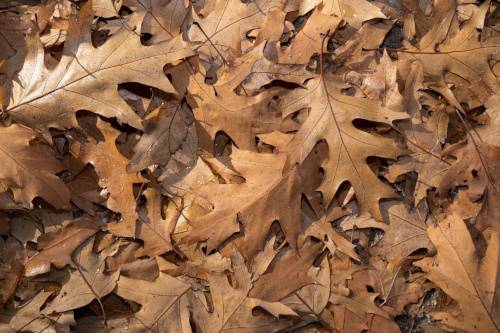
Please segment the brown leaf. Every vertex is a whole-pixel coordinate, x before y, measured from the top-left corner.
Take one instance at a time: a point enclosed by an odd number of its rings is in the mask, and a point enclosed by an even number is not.
[[[208,276],[211,295],[213,302],[213,313],[208,313],[199,298],[192,298],[193,313],[195,321],[203,331],[208,333],[215,332],[227,332],[231,331],[254,332],[274,332],[290,325],[289,319],[284,318],[280,320],[267,316],[257,316],[253,315],[252,310],[257,307],[262,308],[276,317],[281,315],[294,316],[297,314],[284,304],[276,302],[268,302],[258,299],[248,297],[248,293],[252,286],[251,281],[251,276],[244,263],[243,258],[234,248],[231,257],[233,271],[234,283],[231,285],[225,272],[214,272]]]
[[[427,229],[429,237],[437,249],[437,256],[433,258],[424,258],[414,264],[428,273],[427,277],[459,303],[462,311],[461,319],[446,312],[438,312],[433,314],[434,318],[451,327],[469,332],[497,332],[500,327],[498,308],[493,307],[499,269],[500,240],[497,232],[491,231],[485,234],[488,246],[482,258],[478,257],[473,241],[465,223],[455,215],[450,216]]]
[[[97,173],[100,177],[100,186],[106,188],[109,193],[109,197],[107,201],[107,207],[112,210],[121,213],[122,217],[122,222],[110,225],[109,227],[113,234],[118,236],[131,237],[135,237],[135,226],[138,216],[136,210],[136,200],[133,191],[133,183],[145,183],[145,179],[136,174],[130,174],[126,172],[126,167],[129,161],[118,150],[115,142],[120,133],[105,122],[99,119],[97,125],[105,139],[96,144],[88,143],[81,144],[81,147],[76,146],[73,148],[74,154],[84,162],[92,164],[95,168]]]
[[[389,225],[384,231],[384,236],[377,246],[376,253],[383,255],[390,261],[397,257],[404,257],[408,256],[419,249],[426,249],[428,253],[433,251],[433,247],[426,234],[427,224],[427,207],[425,204],[412,209],[402,203],[391,205],[387,212],[389,221]]]
[[[140,119],[117,94],[116,85],[124,82],[133,81],[159,88],[174,94],[175,90],[163,73],[162,69],[165,64],[187,57],[193,54],[188,45],[178,37],[160,45],[145,47],[140,44],[139,36],[132,29],[140,22],[142,14],[132,14],[121,28],[101,46],[95,49],[90,41],[90,25],[93,17],[90,3],[83,7],[78,16],[72,18],[62,59],[55,68],[49,69],[44,66],[44,52],[36,35],[32,34],[28,40],[30,47],[23,68],[18,74],[14,86],[11,100],[7,110],[14,119],[40,131],[49,138],[48,128],[53,127],[61,128],[78,127],[74,113],[81,109],[90,110],[106,117],[116,117],[119,121],[138,128],[143,128]]]
[[[188,19],[190,18],[189,14],[191,10],[190,4],[188,1],[180,0],[167,1],[161,0],[152,0],[148,1],[132,0],[125,0],[124,2],[127,7],[132,9],[136,12],[146,12],[140,29],[141,33],[148,33],[152,35],[152,38],[148,42],[154,44],[177,37],[181,32],[182,34],[183,27]]]
[[[376,102],[347,96],[335,93],[329,81],[323,78],[309,80],[306,90],[300,91],[296,90],[284,96],[281,107],[285,116],[306,107],[312,108],[310,114],[293,139],[284,151],[290,155],[290,163],[302,162],[319,140],[326,140],[329,148],[329,158],[325,165],[325,178],[319,189],[323,193],[325,201],[329,203],[340,185],[347,180],[353,187],[360,206],[360,213],[369,212],[374,215],[376,219],[381,219],[378,203],[380,199],[394,196],[393,190],[381,182],[366,163],[366,157],[371,156],[378,156],[388,158],[395,158],[399,152],[391,139],[369,134],[356,128],[352,123],[354,119],[362,119],[390,124],[392,121],[405,118],[404,114],[381,107]]]
[[[137,230],[137,238],[144,240],[144,247],[136,253],[137,257],[141,257],[146,255],[151,256],[160,255],[166,252],[173,250],[171,235],[175,229],[175,227],[181,213],[181,209],[175,201],[169,201],[165,211],[166,218],[162,217],[164,205],[159,191],[153,188],[149,188],[144,192],[147,202],[147,213],[148,211],[147,221],[140,220]]]
[[[38,248],[40,252],[29,259],[25,264],[25,276],[33,276],[48,272],[52,263],[58,268],[62,268],[66,265],[71,263],[71,256],[74,250],[86,240],[97,232],[97,225],[87,218],[79,219],[57,231],[44,234],[38,238]]]
[[[314,261],[322,248],[322,244],[306,245],[299,251],[299,257],[297,258],[295,252],[289,249],[284,250],[281,256],[277,257],[268,270],[260,279],[256,281],[249,295],[252,297],[259,298],[268,301],[277,301],[304,286],[314,281],[307,273],[307,271]],[[289,282],[285,284],[281,282],[285,280]]]
[[[172,103],[173,105],[166,107],[162,107],[154,111],[148,116],[148,120],[144,124],[144,128],[145,132],[134,148],[134,154],[127,166],[127,172],[136,172],[155,164],[166,167],[169,172],[176,171],[171,162],[172,158],[185,167],[191,167],[196,160],[197,140],[196,132],[193,115],[187,108],[185,104]]]
[[[133,279],[121,276],[118,282],[117,294],[122,297],[129,300],[140,303],[142,306],[140,311],[135,313],[135,317],[144,329],[156,332],[189,332],[189,312],[187,312],[186,296],[186,292],[190,289],[190,285],[161,272],[159,276],[154,282]]]
[[[63,208],[69,206],[69,192],[66,186],[55,174],[61,172],[64,168],[62,164],[55,158],[50,150],[43,146],[39,145],[30,145],[30,141],[36,138],[36,133],[29,129],[15,124],[8,127],[0,127],[0,157],[3,166],[0,171],[0,178],[14,194],[14,200],[22,204],[26,207],[33,208],[32,201],[38,195],[57,208]]]
[[[297,178],[299,177],[297,168],[293,169],[286,174],[282,174],[285,161],[285,155],[259,154],[242,150],[234,149],[229,163],[246,179],[242,184],[207,184],[197,193],[212,203],[214,208],[211,212],[190,222],[193,229],[184,240],[188,241],[201,240],[207,240],[208,250],[216,248],[231,235],[240,231],[237,215],[244,228],[244,233],[237,243],[238,248],[246,258],[250,258],[263,247],[267,235],[261,231],[268,230],[274,221],[278,220],[292,248],[297,249],[297,238],[301,231],[301,224],[299,212],[301,194]]]
[[[112,246],[97,254],[93,252],[94,238],[91,238],[76,251],[73,257],[73,265],[75,269],[71,270],[69,274],[69,278],[63,285],[57,296],[51,301],[49,306],[44,309],[44,313],[49,314],[54,312],[58,313],[78,308],[88,304],[93,300],[102,298],[111,292],[115,288],[119,275],[118,271],[109,275],[105,273],[105,259],[116,252],[117,246]]]

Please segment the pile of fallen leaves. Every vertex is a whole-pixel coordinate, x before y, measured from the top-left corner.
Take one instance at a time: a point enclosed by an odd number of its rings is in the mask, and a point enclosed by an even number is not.
[[[352,332],[498,332],[500,328],[500,82],[500,2],[487,0],[194,0],[19,0],[0,3],[0,93],[2,105],[0,132],[0,332]]]

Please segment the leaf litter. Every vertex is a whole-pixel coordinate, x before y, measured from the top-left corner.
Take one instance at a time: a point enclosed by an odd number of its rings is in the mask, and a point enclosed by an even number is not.
[[[15,0],[0,4],[0,303],[0,332],[351,332],[500,332],[499,142],[500,8],[498,1],[280,0],[43,0]]]

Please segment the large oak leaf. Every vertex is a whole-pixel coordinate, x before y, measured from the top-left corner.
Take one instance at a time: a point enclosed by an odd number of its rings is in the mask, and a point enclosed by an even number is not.
[[[395,158],[400,152],[391,139],[365,132],[356,128],[352,122],[357,119],[363,119],[371,121],[390,124],[395,120],[407,118],[405,114],[392,111],[371,100],[351,97],[334,92],[333,83],[326,78],[322,77],[308,81],[306,90],[295,90],[282,98],[281,107],[284,116],[305,108],[310,108],[309,116],[288,146],[283,149],[289,154],[291,164],[302,162],[312,150],[319,141],[323,140],[327,142],[329,150],[329,158],[325,165],[325,178],[319,189],[323,193],[326,203],[330,202],[340,185],[347,181],[353,186],[360,208],[361,213],[370,212],[377,218],[381,218],[378,204],[380,199],[394,196],[393,190],[387,185],[383,183],[371,169],[366,161],[369,156],[376,156],[386,158]]]
[[[171,93],[177,93],[163,72],[163,66],[168,63],[173,63],[194,53],[180,37],[149,47],[141,45],[140,37],[134,30],[144,16],[140,14],[131,14],[121,28],[102,45],[96,48],[92,44],[90,30],[93,17],[90,2],[71,21],[61,60],[54,68],[49,69],[44,65],[45,58],[44,51],[38,37],[33,33],[28,40],[29,50],[22,69],[18,74],[13,87],[13,91],[7,111],[15,120],[42,131],[48,137],[48,128],[61,128],[78,127],[74,113],[82,109],[89,110],[106,117],[116,117],[119,121],[138,128],[143,128],[140,119],[117,93],[117,85],[126,82],[136,82],[158,88]]]

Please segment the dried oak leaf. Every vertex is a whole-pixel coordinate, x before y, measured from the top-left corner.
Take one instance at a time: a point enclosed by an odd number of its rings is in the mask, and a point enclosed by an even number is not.
[[[117,251],[117,247],[116,243],[105,249],[98,254],[93,251],[94,243],[94,238],[91,238],[78,249],[74,254],[72,262],[76,269],[70,271],[69,278],[63,285],[57,296],[50,302],[49,306],[44,309],[43,313],[47,314],[64,312],[84,306],[88,304],[93,300],[102,298],[111,292],[115,288],[119,275],[119,271],[109,274],[105,274],[105,261],[107,257],[112,255]]]
[[[146,12],[141,27],[141,33],[147,33],[152,35],[151,39],[147,41],[150,43],[156,43],[173,38],[182,33],[184,26],[190,17],[191,7],[189,1],[181,0],[171,0],[173,1],[157,0],[142,1],[140,0],[124,0],[124,5],[136,12]]]
[[[321,262],[320,266],[318,267],[313,266],[309,269],[307,274],[311,277],[314,282],[297,290],[281,301],[284,304],[288,306],[296,312],[299,313],[309,313],[317,316],[321,316],[321,314],[325,308],[329,300],[330,294],[330,272],[331,272],[329,263],[327,257],[324,257]]]
[[[153,111],[148,117],[144,123],[144,133],[139,141],[134,148],[134,154],[127,166],[127,172],[136,172],[155,164],[165,167],[170,173],[169,162],[173,159],[185,166],[184,167],[193,165],[196,159],[197,139],[196,131],[193,114],[184,103],[173,103],[172,105],[161,107]],[[174,168],[177,173],[179,168]]]
[[[190,285],[180,280],[170,276],[164,273],[160,273],[159,277],[152,282],[132,279],[121,275],[115,292],[121,297],[138,303],[142,305],[140,310],[134,314],[135,326],[141,326],[142,331],[163,332],[190,332],[189,327],[189,313],[186,294],[191,287]]]
[[[321,10],[322,13],[330,15],[334,15],[343,20],[356,29],[360,29],[363,22],[373,19],[383,19],[387,18],[377,6],[365,0],[323,0],[323,6]]]
[[[249,295],[253,297],[269,301],[278,301],[306,285],[313,283],[314,279],[307,273],[309,269],[318,255],[322,247],[321,243],[310,245],[306,243],[298,253],[287,248],[278,256],[268,269],[268,272],[262,275],[255,283]],[[287,284],[282,282],[287,280]]]
[[[445,73],[453,73],[466,80],[471,84],[479,84],[482,89],[492,95],[500,91],[500,84],[488,64],[491,59],[500,60],[500,54],[498,46],[499,41],[498,37],[492,37],[481,41],[480,33],[477,29],[483,27],[485,16],[490,5],[490,1],[485,1],[473,13],[472,17],[463,24],[458,32],[444,40],[449,31],[452,20],[455,13],[455,7],[444,12],[442,20],[436,23],[420,41],[418,49],[416,49],[409,44],[405,45],[412,51],[417,51],[410,57],[420,60],[428,79],[437,83],[443,79]],[[434,51],[439,44],[438,52]],[[455,3],[447,3],[453,7]],[[454,105],[460,109],[461,105]]]
[[[279,130],[285,132],[296,129],[296,122],[289,120],[282,121],[279,112],[269,112],[268,105],[279,90],[275,89],[268,89],[255,96],[239,96],[229,87],[239,84],[244,78],[239,78],[238,82],[226,86],[216,87],[205,84],[203,75],[198,73],[190,76],[188,88],[190,96],[188,101],[193,110],[194,115],[200,126],[208,133],[210,138],[214,140],[218,132],[223,131],[232,139],[238,148],[256,151],[255,135]],[[211,150],[212,146],[206,149]]]
[[[52,263],[58,268],[62,268],[66,265],[71,263],[71,256],[74,250],[86,240],[97,232],[98,228],[89,218],[81,218],[56,231],[45,233],[40,236],[37,241],[37,245],[40,252],[29,259],[25,264],[25,276],[33,276],[48,272]]]
[[[307,70],[305,65],[275,63],[265,58],[263,53],[266,43],[261,43],[239,58],[224,68],[214,86],[228,91],[236,88],[241,85],[243,92],[248,95],[255,95],[264,86],[276,80],[293,83],[300,85],[306,80],[314,76],[314,73]]]
[[[384,230],[384,235],[382,239],[376,246],[375,253],[385,256],[388,260],[392,260],[397,257],[404,257],[408,256],[419,249],[425,249],[429,252],[432,252],[433,248],[432,244],[427,236],[426,230],[427,228],[426,222],[427,218],[427,205],[424,203],[419,206],[412,209],[403,203],[392,204],[387,211],[388,221],[389,225]]]
[[[335,31],[341,20],[337,17],[329,15],[325,15],[320,12],[322,11],[316,8],[308,19],[304,26],[297,34],[292,41],[290,46],[286,47],[279,47],[279,43],[275,43],[275,49],[271,57],[273,61],[279,64],[300,65],[304,65],[308,64],[312,55],[321,51],[324,36],[328,31],[332,32]]]
[[[11,332],[30,331],[35,332],[40,331],[44,331],[51,326],[50,318],[44,318],[40,313],[40,309],[53,292],[41,291],[32,299],[21,307],[10,320],[9,324],[11,331],[9,329],[1,332]]]
[[[193,20],[196,24],[192,25],[188,33],[190,41],[203,42],[203,45],[198,51],[203,58],[219,58],[218,62],[226,61],[231,51],[236,55],[240,55],[241,41],[245,39],[249,31],[259,28],[264,21],[266,17],[265,13],[272,5],[271,1],[265,0],[257,0],[245,3],[240,1],[217,0],[209,2],[205,2],[202,9],[193,13]],[[207,42],[207,35],[211,41]],[[224,59],[219,59],[222,54]]]
[[[37,129],[49,137],[48,128],[61,128],[78,127],[75,115],[77,111],[83,109],[92,111],[106,117],[116,117],[119,121],[137,128],[142,128],[141,120],[117,93],[117,84],[132,81],[158,88],[171,93],[177,93],[163,72],[163,65],[181,60],[194,54],[187,44],[179,37],[166,42],[148,47],[141,45],[140,38],[134,30],[142,18],[143,14],[131,14],[118,31],[114,34],[101,46],[94,48],[91,40],[90,31],[92,19],[91,2],[87,2],[79,12],[78,16],[72,17],[62,58],[54,68],[49,69],[44,66],[44,51],[36,35],[32,34],[28,40],[29,51],[23,66],[14,83],[13,91],[7,111],[15,120]]]
[[[225,332],[250,332],[260,333],[275,332],[290,326],[291,322],[289,318],[279,318],[279,316],[298,316],[295,312],[287,306],[278,302],[267,302],[260,299],[248,297],[249,291],[252,287],[251,275],[246,267],[242,256],[234,248],[231,257],[233,275],[232,273],[230,281],[225,271],[215,271],[208,275],[208,279],[213,306],[213,312],[207,312],[205,304],[202,303],[201,298],[191,295],[191,305],[193,308],[193,318],[200,331],[208,333]],[[255,307],[260,307],[277,318],[267,316],[255,316],[252,312]]]
[[[109,18],[117,16],[119,16],[118,12],[122,6],[123,2],[123,0],[92,0],[92,8],[95,16],[97,16],[105,18]]]
[[[266,232],[274,221],[278,220],[292,248],[297,249],[297,237],[301,233],[302,225],[300,217],[300,209],[301,191],[299,186],[300,176],[298,168],[294,168],[283,176],[283,168],[285,164],[286,156],[282,154],[260,154],[244,150],[234,149],[228,162],[245,180],[241,183],[230,183],[222,184],[210,183],[202,187],[197,193],[200,197],[205,199],[213,205],[213,210],[205,215],[189,221],[193,229],[183,240],[188,242],[197,241],[207,241],[208,252],[217,247],[229,237],[240,230],[240,222],[243,227],[244,232],[236,242],[238,249],[245,257],[250,258],[260,250],[264,245],[267,234]]]
[[[135,237],[136,221],[138,217],[136,210],[136,199],[133,192],[133,184],[146,182],[144,178],[135,173],[131,174],[127,173],[126,168],[129,160],[120,153],[117,148],[115,142],[120,133],[110,125],[98,118],[97,127],[102,133],[104,140],[95,144],[88,142],[84,143],[79,146],[76,143],[72,148],[73,153],[83,162],[92,164],[100,178],[99,182],[102,187],[106,188],[109,193],[109,197],[107,201],[107,206],[110,210],[121,213],[122,222],[108,225],[109,230],[114,234],[118,236],[129,237]]]
[[[6,127],[0,127],[0,159],[2,162],[2,166],[0,170],[0,179],[1,183],[11,190],[14,196],[14,200],[26,207],[33,208],[32,201],[37,196],[42,198],[52,205],[57,208],[65,208],[69,206],[70,193],[65,184],[55,174],[64,170],[63,164],[54,157],[51,151],[47,147],[40,145],[30,145],[30,141],[36,138],[37,134],[33,131],[29,129],[16,124]]]
[[[173,250],[171,235],[174,232],[177,221],[181,214],[181,207],[178,207],[176,202],[170,201],[165,210],[165,219],[162,216],[164,205],[160,192],[157,189],[149,188],[144,191],[144,196],[146,197],[147,221],[143,221],[140,217],[137,229],[137,238],[143,240],[144,244],[143,248],[137,251],[136,257],[161,255],[166,252]]]
[[[454,200],[453,204],[466,199],[469,203],[461,204],[460,208],[467,210],[467,206],[483,203],[475,222],[476,226],[481,231],[491,226],[498,231],[500,226],[498,226],[500,191],[500,147],[489,144],[485,142],[475,142],[469,140],[466,142],[460,142],[449,147],[442,154],[454,156],[458,159],[449,169],[438,188],[439,194],[444,197],[453,189],[468,186],[465,193],[466,198],[459,196]]]
[[[370,212],[376,219],[382,219],[378,204],[380,199],[394,196],[393,190],[381,181],[368,165],[366,159],[370,156],[375,156],[387,158],[395,158],[400,152],[391,139],[365,132],[356,128],[353,124],[354,119],[364,119],[390,125],[393,121],[406,118],[406,114],[395,112],[381,106],[376,101],[360,98],[356,98],[335,93],[331,81],[323,77],[307,81],[307,89],[301,90],[295,90],[283,96],[280,106],[284,116],[305,108],[311,108],[310,114],[288,146],[283,149],[289,155],[291,164],[302,162],[318,142],[324,140],[328,143],[329,157],[325,165],[325,178],[319,189],[323,193],[325,202],[329,203],[341,184],[347,181],[353,186],[360,208],[360,213]]]
[[[462,316],[458,317],[446,312],[437,312],[433,314],[433,318],[450,327],[469,332],[498,332],[500,328],[500,314],[498,304],[498,288],[500,241],[499,234],[495,231],[490,230],[484,234],[488,245],[483,257],[479,258],[471,235],[465,223],[456,215],[450,215],[445,219],[428,228],[428,236],[437,248],[437,255],[433,258],[426,258],[414,263],[427,273],[427,278],[433,282],[452,298],[458,302],[462,310]]]
[[[388,180],[394,182],[401,175],[413,171],[417,172],[418,176],[415,188],[415,203],[419,202],[426,197],[428,190],[438,187],[450,166],[449,162],[445,161],[441,156],[442,149],[441,147],[446,138],[448,123],[448,117],[444,111],[435,112],[427,119],[418,120],[414,119],[409,123],[402,124],[398,126],[400,131],[404,134],[409,149],[412,153],[410,156],[401,158],[399,161],[389,167]]]
[[[307,230],[305,232],[305,236],[313,236],[320,240],[322,240],[330,251],[331,254],[335,254],[336,250],[338,250],[343,253],[347,255],[353,259],[359,261],[360,259],[359,255],[354,251],[355,245],[346,239],[336,232],[331,223],[328,222],[325,216],[311,223]]]

